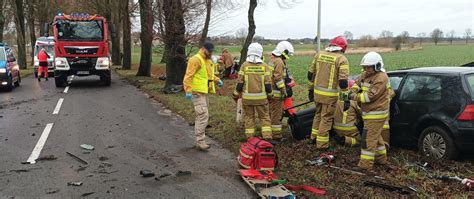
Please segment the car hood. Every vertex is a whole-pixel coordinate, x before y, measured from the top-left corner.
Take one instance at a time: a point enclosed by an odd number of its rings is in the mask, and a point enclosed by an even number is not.
[[[0,68],[6,68],[7,64],[7,61],[0,61]]]

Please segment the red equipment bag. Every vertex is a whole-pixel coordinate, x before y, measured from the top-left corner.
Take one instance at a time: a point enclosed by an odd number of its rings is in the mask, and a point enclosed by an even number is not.
[[[277,163],[277,156],[271,143],[267,141],[257,137],[251,137],[246,142],[241,144],[240,148],[240,152],[238,158],[237,157],[240,166],[246,169],[267,170],[274,170]]]

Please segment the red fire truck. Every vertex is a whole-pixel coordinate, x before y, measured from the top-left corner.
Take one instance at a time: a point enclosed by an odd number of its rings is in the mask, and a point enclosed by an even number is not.
[[[99,76],[101,81],[104,85],[109,86],[111,82],[110,59],[108,45],[108,27],[106,19],[102,16],[85,14],[73,13],[69,15],[58,13],[51,24],[55,42],[54,46],[55,58],[55,83],[57,87],[64,87],[67,83],[67,77],[71,75],[80,76],[87,76],[94,75]],[[50,24],[45,24],[45,36],[48,36],[49,28]]]

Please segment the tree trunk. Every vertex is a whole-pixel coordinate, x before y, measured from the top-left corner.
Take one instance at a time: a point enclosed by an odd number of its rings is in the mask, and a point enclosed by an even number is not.
[[[33,65],[34,61],[34,51],[36,39],[35,22],[35,8],[36,1],[34,0],[27,0],[27,19],[28,17],[27,23],[29,31],[30,41],[30,45],[31,51],[30,55],[31,61],[31,65]]]
[[[130,17],[129,4],[129,0],[122,0],[123,6],[122,5],[123,11],[122,9],[123,18],[122,22],[123,28],[123,59],[122,68],[128,70],[132,69],[131,68],[132,57],[131,50],[131,26]]]
[[[166,49],[165,49],[162,54],[162,58],[160,62],[161,63],[166,63],[167,52]]]
[[[141,51],[140,64],[136,76],[150,76],[151,67],[152,59],[152,50],[153,34],[152,29],[153,31],[153,17],[151,0],[139,0],[140,11],[141,31],[140,35],[141,45]]]
[[[44,24],[50,22],[47,20],[51,19],[49,17],[51,12],[55,12],[51,9],[51,5],[48,5],[48,1],[43,0],[39,0],[37,3],[37,6],[42,9],[37,9],[37,14],[38,24],[39,34],[40,36],[44,36],[45,33],[44,28]]]
[[[165,31],[164,38],[166,57],[166,73],[167,77],[166,80],[165,91],[173,85],[182,85],[183,80],[186,67],[186,63],[185,48],[186,44],[185,39],[185,33],[184,12],[182,6],[181,0],[165,0],[163,1],[164,15],[164,19]]]
[[[206,0],[206,15],[204,27],[202,31],[201,40],[200,38],[199,47],[201,47],[203,45],[207,38],[209,26],[211,15],[212,4],[212,0]]]
[[[17,39],[18,53],[17,59],[20,69],[26,69],[27,66],[26,61],[25,33],[24,18],[23,5],[23,1],[21,0],[10,0],[14,14],[15,19],[15,23],[17,34],[16,41]]]
[[[241,53],[240,60],[239,64],[243,64],[247,56],[247,53],[248,47],[252,41],[253,37],[254,36],[256,27],[254,17],[254,12],[258,4],[257,0],[250,0],[250,4],[248,12],[248,19],[249,25],[247,37],[242,48]]]
[[[3,42],[3,35],[5,23],[4,11],[2,10],[5,8],[5,0],[0,0],[0,7],[3,8],[1,11],[0,9],[0,42]]]
[[[114,25],[115,29],[115,37],[112,38],[112,54],[111,52],[112,59],[112,63],[115,65],[121,65],[121,49],[120,40],[121,28],[120,30],[121,25],[120,14],[121,16],[120,3],[113,3],[110,5],[108,5],[114,7],[111,10],[112,24]]]

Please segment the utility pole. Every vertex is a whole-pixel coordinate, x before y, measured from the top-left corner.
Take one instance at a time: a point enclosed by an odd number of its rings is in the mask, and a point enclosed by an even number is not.
[[[317,35],[317,47],[316,49],[318,54],[320,51],[320,44],[321,46],[320,40],[321,36],[320,32],[321,28],[321,0],[318,0],[318,14]]]

